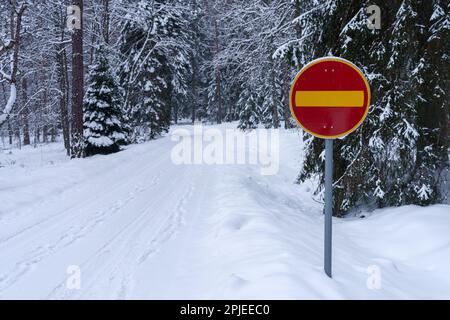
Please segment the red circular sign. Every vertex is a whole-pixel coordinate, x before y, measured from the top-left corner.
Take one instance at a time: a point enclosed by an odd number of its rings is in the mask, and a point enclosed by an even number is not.
[[[370,102],[370,90],[367,80],[359,69],[349,61],[341,58],[330,57],[315,60],[306,65],[297,75],[291,87],[290,100],[291,113],[303,129],[314,136],[327,139],[338,138],[346,135],[357,129],[367,115]]]

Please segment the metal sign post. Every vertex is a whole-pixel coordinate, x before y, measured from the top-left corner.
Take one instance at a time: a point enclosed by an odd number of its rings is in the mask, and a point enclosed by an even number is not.
[[[333,176],[333,139],[325,139],[325,213],[324,236],[324,270],[328,277],[332,278],[332,192],[333,184],[332,186]]]

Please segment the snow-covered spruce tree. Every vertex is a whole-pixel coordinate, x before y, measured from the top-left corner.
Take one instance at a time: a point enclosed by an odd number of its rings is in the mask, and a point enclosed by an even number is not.
[[[244,88],[241,92],[240,97],[237,104],[239,109],[241,110],[239,114],[239,121],[238,128],[242,130],[251,130],[257,128],[261,118],[260,113],[260,109],[256,95],[251,88]]]
[[[442,0],[434,0],[432,1],[423,1],[419,10],[418,23],[421,27],[418,40],[419,60],[411,75],[413,88],[412,93],[419,93],[417,101],[417,119],[418,135],[416,152],[415,156],[416,160],[411,181],[408,185],[408,202],[426,205],[442,201],[447,197],[450,189],[448,182],[449,175],[448,152],[450,135],[449,128],[450,119],[449,114],[450,109],[448,99],[450,92],[449,78],[450,70],[450,44],[448,40],[450,36],[450,2]]]
[[[95,63],[90,68],[88,80],[88,86],[84,102],[83,119],[84,149],[86,156],[98,154],[107,154],[116,152],[120,150],[120,144],[125,141],[125,132],[122,125],[121,100],[118,87],[107,60],[104,54],[103,49],[99,48],[96,53]]]
[[[445,51],[444,42],[438,40],[444,37],[445,28],[438,28],[438,21],[444,21],[443,14],[434,13],[430,8],[441,2],[405,0],[394,1],[388,4],[381,1],[370,2],[380,6],[382,13],[382,30],[371,30],[367,28],[365,10],[369,3],[365,1],[347,1],[328,0],[321,15],[316,20],[321,30],[318,42],[314,49],[316,56],[332,55],[346,58],[360,67],[369,79],[372,91],[372,103],[368,117],[359,129],[343,139],[335,140],[334,203],[334,215],[341,215],[360,206],[379,207],[408,204],[428,204],[443,200],[438,188],[445,178],[442,173],[449,163],[444,150],[448,147],[448,107],[444,99],[445,77],[439,72],[444,69]],[[307,156],[299,178],[300,182],[317,174],[322,178],[317,193],[323,189],[323,140],[313,138],[307,144]],[[433,46],[427,40],[434,39]],[[446,12],[439,9],[435,12]]]
[[[207,84],[205,90],[207,97],[206,118],[210,121],[220,123],[223,118],[222,112],[223,114],[223,99],[222,95],[223,83],[219,80],[223,78],[214,63],[209,62],[211,63],[207,63],[204,71],[206,75],[207,80]]]
[[[202,67],[209,58],[209,50],[207,42],[208,36],[208,32],[207,23],[208,19],[206,11],[203,4],[204,0],[186,0],[186,6],[190,6],[191,10],[186,10],[188,25],[187,26],[189,31],[186,37],[190,52],[189,57],[189,63],[191,67],[191,71],[186,78],[186,94],[176,94],[174,97],[176,101],[172,104],[174,110],[173,114],[173,118],[175,122],[179,119],[190,119],[192,123],[203,118],[206,113],[206,107],[208,103],[206,90],[202,90],[206,87],[206,78],[203,72],[204,70]]]
[[[142,0],[138,2],[127,0],[127,15],[123,17],[123,25],[121,35],[121,54],[125,58],[120,69],[120,82],[125,102],[125,109],[133,127],[132,141],[138,141],[149,139],[153,139],[164,132],[168,131],[171,119],[171,102],[175,101],[172,96],[176,94],[186,95],[187,76],[190,71],[189,58],[189,44],[187,30],[186,12],[183,0],[157,0],[150,2]]]
[[[271,57],[267,72],[262,73],[267,76],[263,78],[263,82],[261,94],[263,98],[262,107],[261,121],[266,128],[278,128],[280,125],[280,120],[285,110],[284,106],[288,104],[285,98],[285,93],[288,86],[284,83],[282,63],[279,61],[274,61]]]

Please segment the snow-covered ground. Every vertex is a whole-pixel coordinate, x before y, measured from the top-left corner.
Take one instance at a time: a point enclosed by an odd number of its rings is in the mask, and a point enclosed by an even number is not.
[[[121,153],[78,160],[68,160],[60,143],[0,152],[0,298],[77,298],[224,299],[285,298],[289,299],[322,298],[354,299],[413,298],[450,298],[450,205],[437,205],[426,208],[411,206],[379,210],[366,214],[366,218],[334,219],[333,279],[327,278],[322,271],[323,253],[323,218],[320,204],[312,200],[310,184],[294,185],[302,159],[300,138],[297,132],[280,130],[279,174],[263,176],[258,165],[174,165],[171,159],[171,152],[176,143],[168,136],[144,144],[129,146]]]

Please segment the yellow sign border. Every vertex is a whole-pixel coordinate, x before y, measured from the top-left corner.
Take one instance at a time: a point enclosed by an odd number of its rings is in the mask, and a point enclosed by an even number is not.
[[[343,58],[335,57],[322,57],[314,60],[310,62],[302,68],[296,76],[291,86],[289,99],[290,109],[292,115],[295,119],[299,126],[304,130],[310,134],[316,137],[324,139],[334,139],[342,137],[347,135],[351,133],[357,129],[365,119],[368,113],[370,104],[371,97],[371,93],[369,85],[367,79],[359,68],[351,62]],[[363,116],[357,124],[349,130],[341,134],[337,135],[330,136],[326,136],[315,133],[304,127],[295,115],[292,103],[292,98],[294,91],[294,87],[299,77],[307,70],[314,65],[325,61],[329,61],[340,62],[345,64],[349,66],[357,72],[361,77],[365,83],[368,95],[367,103],[365,107],[365,112]]]

